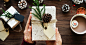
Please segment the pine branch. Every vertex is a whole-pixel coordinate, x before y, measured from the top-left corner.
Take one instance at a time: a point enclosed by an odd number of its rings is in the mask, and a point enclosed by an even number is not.
[[[43,21],[41,24],[44,29]]]
[[[40,15],[39,15],[41,19],[41,12],[39,6],[38,7],[38,11]]]
[[[42,17],[45,13],[45,5],[43,5],[44,7],[44,11],[42,15]]]
[[[35,9],[31,7],[28,7],[34,10],[36,14],[32,13],[35,17],[36,17],[41,21],[42,21],[42,16],[43,16],[45,12],[45,5],[42,6],[44,6],[41,10],[39,7],[39,5],[40,5],[38,0],[32,0],[34,1],[33,5],[37,6],[36,7],[36,9]],[[41,22],[42,27],[43,25],[43,29],[44,27],[43,22]],[[43,15],[42,13],[43,10]],[[35,3],[36,4],[34,4],[34,3]]]
[[[37,14],[31,13],[35,16],[40,20],[42,20],[36,15]]]
[[[41,11],[42,12],[44,8],[42,8]]]
[[[2,8],[2,10],[5,15],[0,15],[0,16],[4,16],[10,18],[13,16],[13,15],[8,12],[9,11],[5,12]]]
[[[36,6],[34,3],[32,4]]]
[[[40,19],[41,17],[41,13],[37,5],[36,8],[39,14]]]
[[[44,7],[41,9],[41,13],[45,7],[45,5],[43,4]]]
[[[41,16],[39,16],[40,14],[36,11],[37,10],[31,7],[28,7],[34,10],[39,17]]]
[[[36,5],[33,3],[33,5],[35,5],[37,10],[36,13],[38,12],[39,17],[41,18],[41,12],[40,12],[40,8],[39,8],[39,1],[38,0],[33,0],[36,3]],[[37,5],[37,6],[36,5]]]
[[[34,2],[34,4],[35,2],[38,7],[39,5],[39,1],[37,0],[33,0]]]

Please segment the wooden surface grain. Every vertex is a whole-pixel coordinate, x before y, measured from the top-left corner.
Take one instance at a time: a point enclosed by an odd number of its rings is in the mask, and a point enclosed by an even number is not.
[[[60,35],[61,33],[62,41],[62,45],[86,45],[86,34],[82,35],[78,35],[71,31],[70,26],[70,20],[72,16],[76,14],[76,12],[77,8],[81,7],[85,7],[86,9],[86,4],[84,3],[83,3],[79,5],[75,5],[77,6],[73,7],[74,3],[73,4],[72,0],[60,0],[62,1],[54,0],[44,0],[44,4],[46,4],[46,6],[56,6],[56,17],[58,21],[56,25],[59,29]],[[18,11],[19,13],[25,17],[23,22],[21,23],[23,28],[24,29],[20,32],[19,33],[12,30],[10,30],[10,34],[5,41],[1,41],[0,39],[0,45],[20,45],[22,42],[24,34],[23,33],[27,20],[30,13],[31,8],[30,10],[29,6],[32,6],[32,0],[27,1],[28,3],[28,5],[26,9],[22,10],[18,8],[18,4],[17,6],[19,0],[9,0],[11,1],[7,3],[5,7],[4,6],[4,1],[2,0],[0,0],[0,8],[3,8],[5,10],[9,8],[10,6],[14,6]],[[63,4],[67,4],[70,5],[70,11],[67,13],[62,12],[61,8]],[[44,42],[38,42],[37,45],[46,45],[46,43]],[[2,12],[0,9],[0,14],[2,14]]]

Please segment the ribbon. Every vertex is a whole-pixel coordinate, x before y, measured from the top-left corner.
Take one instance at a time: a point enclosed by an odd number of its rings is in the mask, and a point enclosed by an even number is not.
[[[34,23],[42,23],[44,21],[35,20],[31,20],[32,25]],[[56,23],[57,21],[58,20],[54,19],[49,22],[50,23]]]

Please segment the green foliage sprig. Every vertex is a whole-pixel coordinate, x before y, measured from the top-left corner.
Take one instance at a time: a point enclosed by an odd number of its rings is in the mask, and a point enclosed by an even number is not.
[[[44,7],[40,10],[39,5],[40,5],[38,0],[32,0],[35,2],[32,4],[36,6],[36,9],[35,9],[31,7],[28,7],[34,10],[36,12],[31,14],[33,14],[33,15],[37,17],[40,21],[42,20],[42,16],[44,15],[45,11],[45,5],[43,4]],[[41,12],[43,11],[43,14]],[[44,9],[44,11],[42,10]],[[36,14],[35,15],[35,13],[36,13]]]
[[[33,5],[35,5],[36,6],[36,9],[33,8],[31,7],[28,7],[32,9],[35,11],[35,13],[32,13],[35,17],[37,17],[39,20],[42,21],[42,17],[45,14],[45,5],[43,4],[43,8],[41,9],[39,8],[40,3],[39,2],[38,0],[33,0],[34,2]],[[43,22],[41,23],[43,27],[45,27],[43,26]],[[43,13],[42,13],[43,10]],[[36,14],[35,13],[36,13]]]
[[[4,16],[10,18],[14,16],[7,11],[6,13],[2,8],[2,10],[4,14],[5,15],[0,15],[0,16]]]

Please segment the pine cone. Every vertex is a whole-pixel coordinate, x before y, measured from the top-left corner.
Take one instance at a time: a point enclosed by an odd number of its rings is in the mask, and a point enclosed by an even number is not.
[[[52,18],[51,14],[44,14],[42,18],[43,22],[46,23],[50,22]]]

